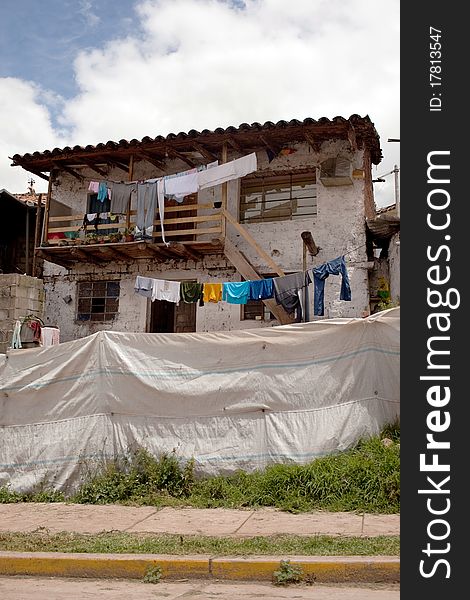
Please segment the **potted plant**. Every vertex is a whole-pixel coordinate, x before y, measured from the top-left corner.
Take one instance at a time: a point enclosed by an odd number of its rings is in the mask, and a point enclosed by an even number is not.
[[[92,244],[96,244],[98,241],[98,237],[96,233],[87,233],[85,237],[85,244],[91,245]]]
[[[116,233],[111,233],[109,236],[109,241],[112,243],[119,243],[122,239],[122,234],[119,232],[114,232]]]
[[[124,239],[126,242],[130,242],[134,241],[135,232],[135,228],[133,227],[128,227],[130,228],[125,228],[123,233],[124,237]]]

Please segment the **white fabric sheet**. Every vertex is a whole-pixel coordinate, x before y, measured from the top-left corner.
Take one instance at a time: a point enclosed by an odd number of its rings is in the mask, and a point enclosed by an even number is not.
[[[174,451],[182,460],[194,457],[197,471],[206,474],[229,473],[241,469],[253,471],[274,463],[305,463],[318,456],[347,449],[364,436],[376,435],[384,425],[399,417],[399,307],[364,319],[335,319],[243,331],[173,334],[135,334],[104,331],[78,340],[44,348],[10,350],[0,363],[0,483],[18,491],[27,491],[44,482],[60,489],[75,489],[86,472],[97,463],[126,454],[140,445],[155,454]]]

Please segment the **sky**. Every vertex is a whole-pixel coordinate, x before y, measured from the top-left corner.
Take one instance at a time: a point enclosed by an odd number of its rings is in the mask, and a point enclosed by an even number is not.
[[[374,184],[377,207],[395,202],[394,165],[400,166],[400,144],[387,139],[399,139],[399,0],[247,0],[0,0],[0,187],[14,193],[26,193],[31,174],[18,167],[11,167],[10,156],[71,145],[82,145],[197,130],[268,121],[357,115],[369,115],[380,136],[384,160],[372,170],[374,179],[384,175],[385,182]],[[35,191],[46,191],[48,183],[33,175]]]

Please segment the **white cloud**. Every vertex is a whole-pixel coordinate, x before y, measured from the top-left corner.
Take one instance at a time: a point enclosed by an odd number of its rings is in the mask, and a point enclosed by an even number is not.
[[[379,168],[378,174],[391,170],[398,159],[399,144],[387,144],[387,137],[399,137],[399,2],[381,0],[372,6],[367,0],[352,0],[346,4],[339,0],[296,0],[294,4],[283,0],[247,0],[243,11],[218,0],[146,0],[136,5],[141,27],[139,35],[113,41],[98,49],[81,52],[74,65],[80,93],[65,105],[59,123],[69,130],[72,143],[87,144],[101,141],[136,138],[181,131],[239,124],[245,122],[342,115],[346,117],[353,113],[369,114],[379,133],[387,159]],[[48,123],[47,135],[36,130],[26,151],[47,146],[55,134]],[[389,184],[376,184],[376,190],[381,197]],[[41,110],[35,97],[32,107]],[[393,202],[393,196],[381,203]],[[90,1],[81,5],[91,8]]]
[[[91,0],[80,0],[79,5],[79,13],[81,13],[85,19],[88,26],[92,27],[97,25],[100,21],[100,19],[93,11],[93,6]]]

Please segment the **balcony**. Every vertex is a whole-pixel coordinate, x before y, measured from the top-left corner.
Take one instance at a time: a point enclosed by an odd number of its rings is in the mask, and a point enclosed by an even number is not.
[[[120,222],[83,226],[84,214],[50,216],[46,211],[42,244],[35,249],[39,257],[67,268],[71,268],[77,263],[104,264],[113,261],[120,261],[130,263],[140,259],[150,259],[154,261],[161,262],[171,259],[188,260],[198,260],[204,255],[212,255],[223,254],[226,223],[225,210],[214,208],[213,203],[199,204],[193,199],[189,203],[165,207],[164,227],[167,244],[163,242],[159,218],[155,219],[152,239],[145,240],[137,239],[130,232],[135,229],[136,211],[132,210],[126,215],[120,216]]]

